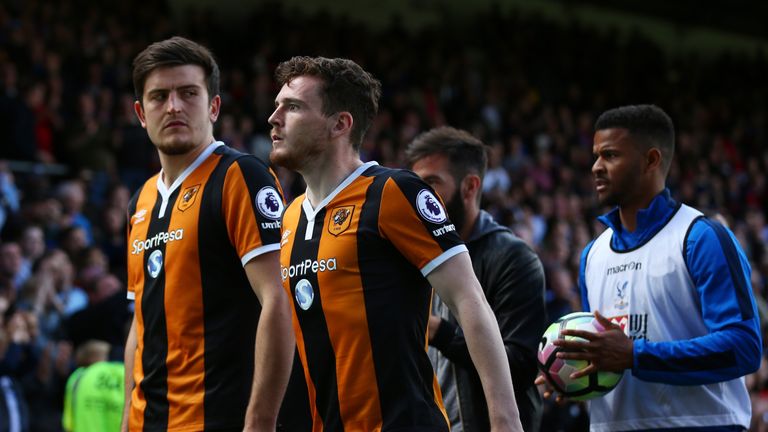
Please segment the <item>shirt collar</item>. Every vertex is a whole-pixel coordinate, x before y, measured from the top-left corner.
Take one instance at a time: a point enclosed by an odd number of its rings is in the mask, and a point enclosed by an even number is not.
[[[629,232],[624,229],[621,224],[618,207],[599,217],[598,220],[613,230],[613,234],[611,242],[612,246],[617,249],[622,250],[633,248],[643,244],[661,230],[674,213],[678,206],[678,204],[671,196],[670,190],[666,187],[663,191],[656,195],[647,208],[639,210],[637,214],[637,221],[635,231]]]

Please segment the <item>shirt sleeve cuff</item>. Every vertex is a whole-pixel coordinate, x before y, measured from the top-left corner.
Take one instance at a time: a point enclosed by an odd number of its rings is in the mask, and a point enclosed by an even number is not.
[[[273,244],[265,245],[250,251],[241,257],[241,262],[244,267],[251,259],[262,254],[269,252],[276,251],[280,249],[280,243],[275,243]]]
[[[640,356],[640,354],[644,351],[645,347],[645,339],[638,339],[633,341],[633,361],[632,359],[633,364],[631,370],[632,374],[636,376],[639,372],[638,360]]]
[[[465,252],[469,252],[464,244],[460,244],[451,248],[447,250],[424,266],[421,270],[422,275],[426,277],[433,271],[443,263],[452,257],[460,253]]]

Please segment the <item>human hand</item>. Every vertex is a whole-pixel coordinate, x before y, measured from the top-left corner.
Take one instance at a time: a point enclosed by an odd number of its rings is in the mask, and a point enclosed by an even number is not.
[[[606,329],[602,332],[597,333],[581,330],[567,329],[561,330],[561,335],[581,338],[582,340],[559,338],[551,343],[564,349],[556,354],[558,358],[573,360],[585,360],[589,362],[588,366],[571,374],[572,379],[579,378],[598,371],[608,371],[620,373],[633,366],[633,341],[625,335],[620,326],[613,323],[595,310],[595,319]]]
[[[556,404],[564,404],[567,400],[567,399],[555,391],[555,390],[546,379],[543,374],[539,374],[535,379],[534,384],[538,386],[539,390],[542,395],[544,399],[549,399],[550,397],[554,397]]]

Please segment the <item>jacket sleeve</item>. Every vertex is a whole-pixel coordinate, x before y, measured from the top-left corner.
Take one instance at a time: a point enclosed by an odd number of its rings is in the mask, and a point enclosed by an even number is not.
[[[591,240],[583,250],[580,256],[580,261],[578,277],[578,282],[579,292],[581,297],[582,309],[585,312],[590,312],[591,310],[589,303],[588,296],[588,291],[586,283],[586,266],[589,253],[594,243],[594,240]]]
[[[759,367],[761,355],[761,337],[755,299],[751,288],[749,264],[737,241],[729,230],[718,223],[703,218],[696,221],[690,231],[684,246],[685,261],[699,297],[700,312],[708,329],[707,335],[686,340],[659,342],[635,341],[633,375],[642,380],[680,385],[701,385],[734,379],[755,371]]]
[[[545,287],[543,266],[537,255],[524,243],[505,233],[495,237],[503,239],[485,246],[484,257],[474,264],[480,267],[480,271],[476,271],[489,303],[498,322],[511,370],[513,382],[517,383],[532,381],[536,371],[536,355],[538,344],[546,324],[546,314],[544,298]],[[460,328],[451,322],[443,320],[432,344],[457,366],[465,368],[474,368],[467,350],[465,339]]]

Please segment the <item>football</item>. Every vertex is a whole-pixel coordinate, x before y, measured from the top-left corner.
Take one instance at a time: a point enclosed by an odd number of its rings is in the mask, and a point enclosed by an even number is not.
[[[604,331],[603,326],[594,318],[593,314],[584,312],[577,312],[563,316],[549,326],[542,336],[539,346],[537,363],[540,370],[551,387],[560,394],[571,400],[580,401],[602,396],[611,391],[619,382],[624,374],[609,372],[598,372],[576,379],[571,379],[570,375],[574,372],[588,366],[589,362],[584,360],[568,360],[557,358],[556,354],[564,349],[551,344],[554,340],[564,337],[559,333],[564,329],[575,329],[596,332]],[[581,338],[568,336],[569,339],[581,340]]]

